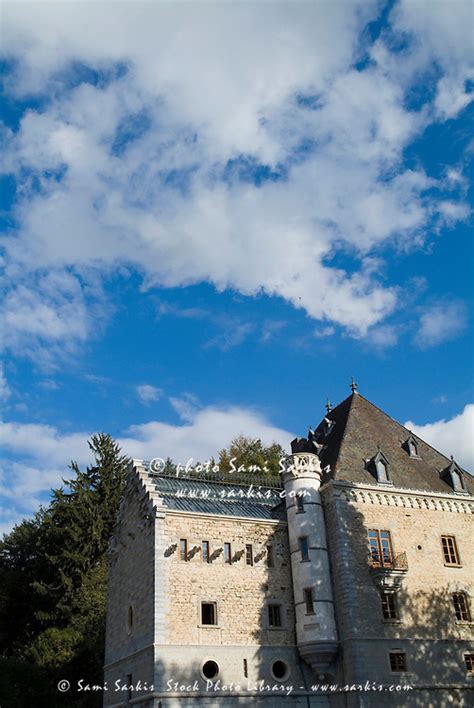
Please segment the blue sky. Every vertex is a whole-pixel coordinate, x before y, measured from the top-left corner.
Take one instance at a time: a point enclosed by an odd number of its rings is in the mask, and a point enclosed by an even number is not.
[[[0,379],[3,449],[0,482],[1,531],[33,512],[66,473],[70,459],[88,463],[87,437],[100,429],[112,433],[134,457],[171,456],[178,462],[209,457],[241,433],[284,444],[322,419],[327,396],[335,405],[348,395],[351,376],[357,377],[361,393],[467,468],[473,469],[472,280],[472,103],[474,79],[472,60],[472,5],[468,2],[354,2],[312,3],[4,3],[2,26],[2,174],[1,237],[3,250],[2,371]]]

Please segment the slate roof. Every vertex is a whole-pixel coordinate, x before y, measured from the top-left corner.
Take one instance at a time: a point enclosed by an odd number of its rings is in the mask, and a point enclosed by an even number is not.
[[[331,479],[372,484],[376,481],[367,462],[377,454],[379,446],[389,463],[389,476],[395,487],[443,493],[455,493],[450,484],[439,475],[452,461],[415,435],[413,436],[417,443],[419,458],[411,457],[403,445],[409,437],[411,432],[357,392],[353,392],[350,396],[327,414],[326,418],[334,422],[331,431],[324,437],[324,419],[316,430],[318,442],[324,445],[319,455],[323,469],[329,465],[330,469],[326,474],[326,479]],[[470,474],[465,473],[464,478],[467,489],[470,493],[474,493],[474,480]]]
[[[173,476],[165,476],[158,474],[150,474],[151,478],[164,503],[167,508],[192,513],[200,513],[236,517],[243,517],[259,519],[286,519],[285,506],[279,494],[281,490],[273,488],[256,485],[252,488],[248,485],[223,483],[201,479],[190,479]]]

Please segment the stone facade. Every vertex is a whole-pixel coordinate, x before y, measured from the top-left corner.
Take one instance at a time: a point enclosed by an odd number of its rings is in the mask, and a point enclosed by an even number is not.
[[[404,463],[403,473],[378,485],[369,466],[370,453],[356,449],[363,462],[344,478],[339,460],[350,458],[347,448],[341,454],[319,443],[333,426],[325,425],[325,435],[295,442],[298,450],[289,460],[311,459],[316,462],[316,474],[301,471],[285,474],[286,509],[281,489],[273,490],[273,501],[227,503],[197,502],[191,493],[183,501],[177,480],[154,477],[147,465],[137,461],[131,469],[109,555],[109,576],[104,705],[149,708],[184,706],[321,706],[346,707],[411,706],[440,708],[473,704],[474,675],[467,670],[464,654],[474,652],[472,615],[462,620],[456,618],[452,593],[463,593],[469,612],[474,612],[472,525],[473,496],[466,487],[456,492],[443,481],[445,458],[430,449],[426,452],[422,474],[414,466],[413,488],[405,486],[411,463]],[[358,419],[343,422],[341,410],[353,417],[372,404],[345,401],[334,413],[337,444],[344,447],[344,425],[354,433]],[[369,553],[368,531],[390,533],[390,562],[377,564]],[[388,463],[396,460],[398,439],[403,446],[405,431],[384,421]],[[440,536],[455,537],[459,564],[446,564]],[[388,593],[396,616],[384,618],[381,592]],[[211,603],[216,614],[214,623],[204,621],[201,603]],[[309,490],[303,506],[288,496],[289,490]],[[211,681],[204,676],[207,662],[215,662],[219,671]],[[390,654],[403,655],[404,665],[396,672]],[[380,411],[370,408],[370,425],[376,425]],[[269,605],[278,607],[278,621],[274,627]],[[202,553],[203,540],[209,545],[209,563]],[[333,458],[323,473],[319,460]],[[359,422],[369,443],[369,425]],[[428,489],[430,468],[434,465],[432,490]],[[225,561],[224,544],[230,544],[230,556]],[[373,433],[378,445],[382,437],[379,429]],[[318,684],[326,685],[326,690],[312,690]],[[307,540],[307,559],[301,539]],[[186,540],[185,558],[180,542]],[[277,664],[284,672],[275,676]]]
[[[415,686],[412,692],[398,696],[355,697],[349,705],[377,706],[382,705],[421,706],[468,705],[467,691],[474,686],[473,677],[467,674],[463,653],[473,651],[473,621],[456,621],[451,594],[464,591],[473,607],[472,584],[474,561],[472,542],[472,499],[456,502],[443,496],[396,490],[384,495],[374,486],[364,487],[331,482],[322,491],[325,505],[339,633],[342,640],[338,673],[339,679],[352,684],[361,684],[368,680],[387,684],[395,682]],[[368,560],[367,534],[370,529],[390,531],[394,555],[406,554],[407,569],[403,576],[400,589],[394,593],[399,619],[383,620],[380,591]],[[461,563],[459,567],[445,565],[440,535],[455,536]],[[399,650],[407,654],[408,671],[403,674],[392,673],[388,658],[389,652]]]

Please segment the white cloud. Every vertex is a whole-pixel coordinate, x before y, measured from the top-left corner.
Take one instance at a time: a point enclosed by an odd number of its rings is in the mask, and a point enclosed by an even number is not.
[[[119,441],[124,451],[135,458],[150,459],[157,457],[165,458],[169,456],[183,465],[190,458],[203,462],[216,455],[221,448],[229,444],[232,439],[241,434],[254,438],[261,438],[264,443],[278,442],[286,448],[294,437],[291,433],[272,425],[257,411],[236,406],[221,407],[210,406],[200,409],[186,408],[184,422],[176,425],[155,421],[140,425],[130,426],[128,437],[121,437]]]
[[[4,55],[19,60],[9,88],[14,94],[42,91],[52,100],[39,111],[31,110],[24,117],[5,155],[6,165],[22,182],[16,217],[21,228],[7,240],[7,273],[13,278],[37,269],[93,268],[105,273],[119,264],[131,264],[143,274],[146,287],[212,282],[219,291],[230,287],[250,296],[260,293],[282,297],[314,318],[335,322],[360,337],[395,309],[398,289],[382,282],[376,270],[364,268],[366,254],[388,240],[409,245],[422,241],[437,213],[447,226],[468,215],[463,203],[434,197],[435,182],[421,170],[403,169],[403,151],[437,114],[446,114],[441,81],[434,110],[409,111],[403,102],[414,76],[439,57],[451,89],[464,73],[470,34],[466,23],[437,11],[424,24],[422,12],[403,2],[392,14],[396,31],[416,31],[419,42],[401,57],[382,36],[373,53],[374,62],[363,71],[354,70],[361,30],[380,10],[379,2],[267,4],[232,3],[186,6],[186,23],[181,4],[148,3],[138,12],[132,3],[115,3],[113,14],[105,3],[6,3],[3,13]],[[19,351],[37,321],[56,341],[62,331],[79,343],[91,334],[86,300],[70,294],[70,301],[31,303],[22,283],[16,296],[21,328],[13,330],[9,345]],[[286,164],[286,179],[259,185],[221,178],[230,159],[238,173],[239,158],[276,169]],[[73,62],[81,62],[111,76],[96,86],[82,84],[72,89],[65,78]],[[348,246],[360,265],[351,274],[330,262],[340,245]],[[312,110],[296,97],[314,96],[318,110]],[[128,73],[112,75],[119,61],[128,66]],[[128,129],[128,143],[114,149]],[[433,41],[439,31],[447,43]],[[302,159],[302,144],[310,146]],[[26,298],[28,315],[20,305]]]
[[[148,384],[143,384],[136,387],[136,391],[139,398],[142,402],[146,403],[150,403],[159,400],[163,394],[162,390],[152,385]]]
[[[464,304],[456,302],[435,305],[428,309],[421,315],[419,328],[414,338],[414,340],[419,347],[423,349],[431,347],[452,339],[459,335],[466,326],[467,316]]]
[[[454,118],[474,97],[466,90],[466,82],[474,78],[472,46],[473,5],[469,0],[458,0],[454,3],[446,2],[425,3],[408,0],[401,0],[395,5],[391,18],[394,27],[399,31],[412,34],[415,47],[407,60],[412,71],[421,72],[433,69],[435,64],[444,71],[438,81],[434,107],[438,115],[443,119]]]
[[[6,291],[0,321],[0,336],[2,347],[31,358],[38,364],[45,366],[52,366],[57,358],[73,352],[80,343],[99,331],[106,311],[102,301],[101,288],[96,285],[93,278],[88,282],[64,270],[55,269],[36,278],[27,278],[20,276],[15,284]]]
[[[181,421],[175,425],[158,421],[131,426],[124,436],[117,437],[124,453],[135,458],[171,457],[177,462],[184,464],[191,458],[204,462],[230,443],[232,439],[240,434],[255,438],[260,437],[264,443],[278,442],[286,447],[294,436],[290,432],[274,426],[258,411],[237,406],[211,406],[199,408],[194,397],[188,396],[183,399],[172,399],[172,403],[179,414]],[[24,516],[33,514],[42,501],[46,501],[50,488],[61,485],[61,479],[69,476],[68,466],[73,458],[83,467],[92,462],[87,443],[90,433],[86,432],[62,433],[56,427],[47,425],[12,423],[0,423],[0,437],[5,454],[14,455],[15,462],[5,459],[1,460],[0,475],[0,502],[8,509],[1,521],[0,528],[6,531]]]
[[[448,456],[453,455],[458,463],[470,472],[474,474],[474,404],[467,404],[461,413],[449,420],[442,419],[436,422],[423,425],[419,425],[411,421],[404,423],[405,427],[412,431],[421,438]]]

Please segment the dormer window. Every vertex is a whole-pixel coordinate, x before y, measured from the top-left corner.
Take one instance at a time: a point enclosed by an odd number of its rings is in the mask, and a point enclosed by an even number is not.
[[[370,467],[372,470],[372,472],[376,478],[378,483],[385,484],[392,484],[390,479],[389,468],[389,463],[387,459],[380,448],[379,448],[378,452],[370,462]]]
[[[411,433],[409,437],[403,444],[410,457],[419,458],[419,451],[418,442],[414,436]]]
[[[463,471],[452,458],[449,466],[443,472],[442,476],[445,480],[452,488],[454,492],[459,493],[467,493],[467,491],[464,480],[464,476]]]

